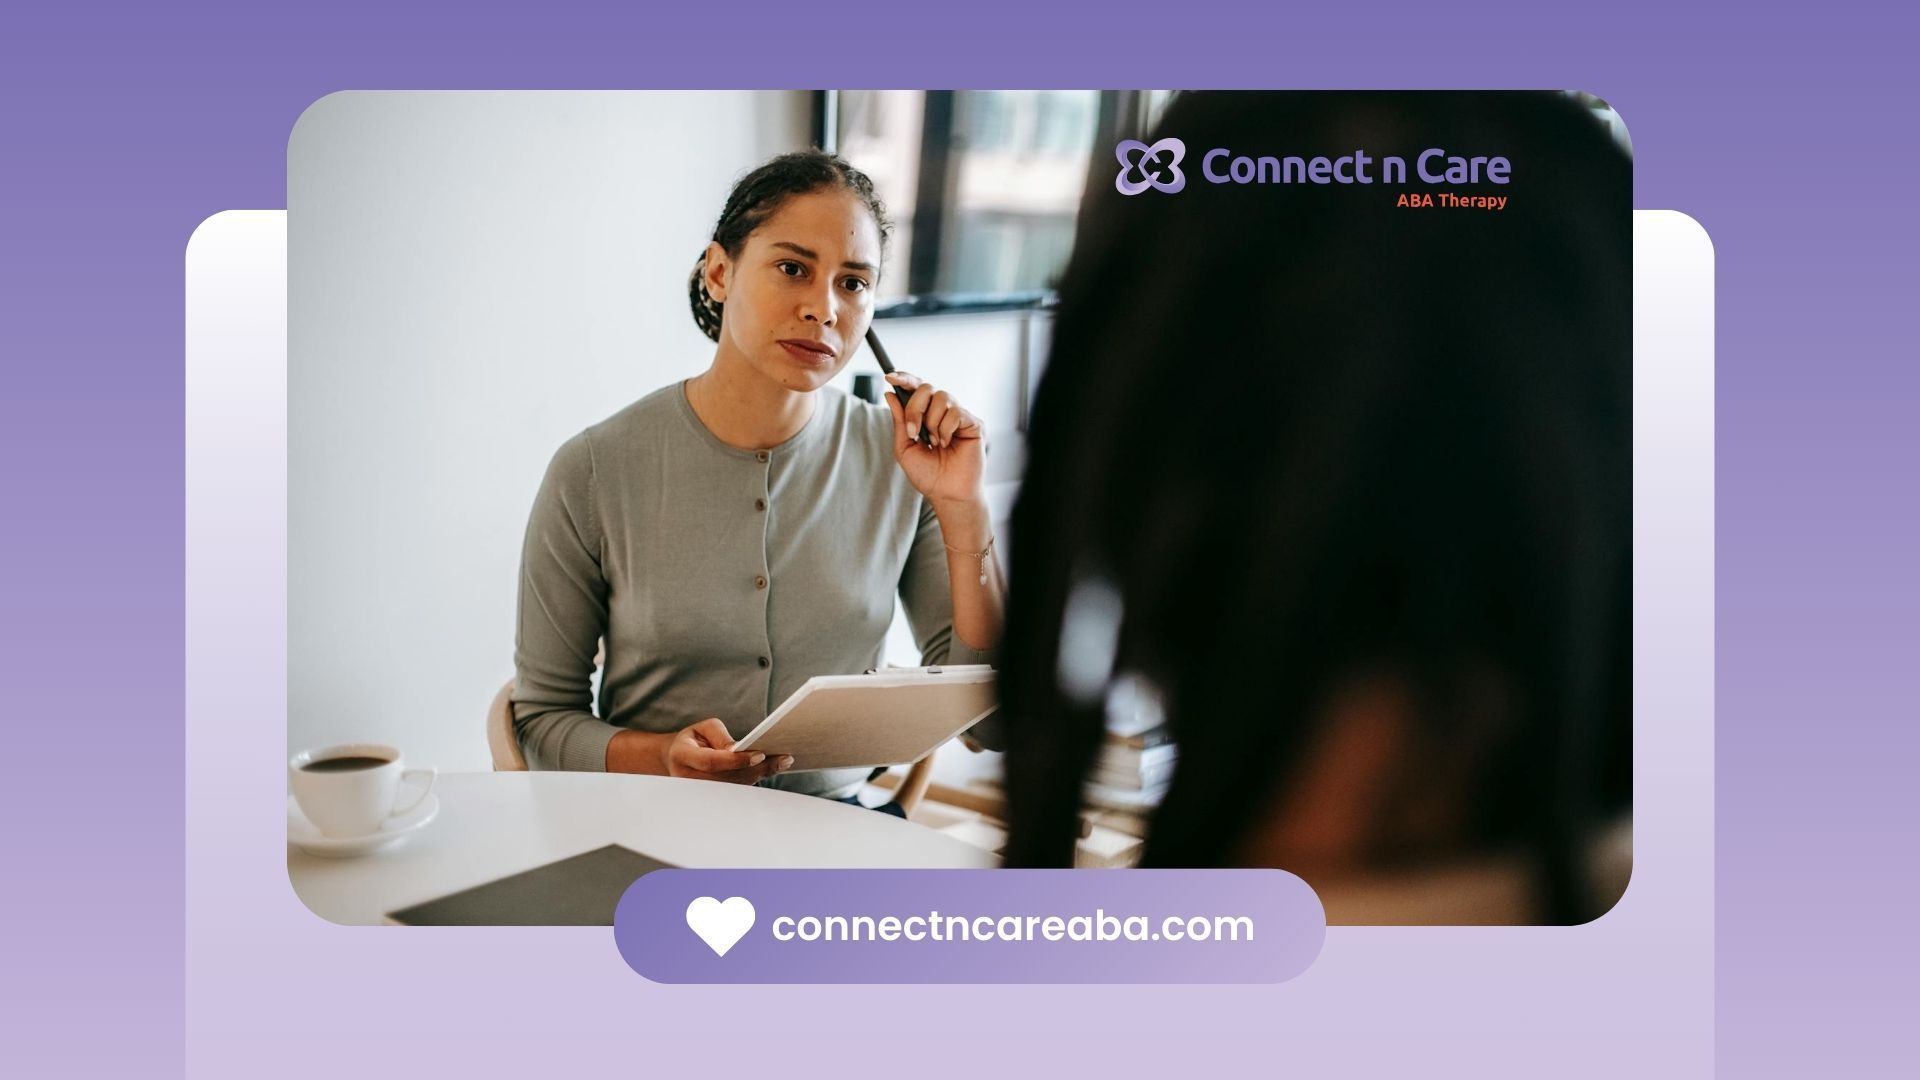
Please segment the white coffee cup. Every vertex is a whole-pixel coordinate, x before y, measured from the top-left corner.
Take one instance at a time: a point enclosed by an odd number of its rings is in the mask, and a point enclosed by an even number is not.
[[[435,768],[405,769],[399,749],[384,744],[350,743],[299,752],[289,760],[290,782],[294,796],[307,819],[329,838],[363,837],[379,830],[389,818],[401,816],[417,808],[430,792],[437,775]],[[402,786],[413,789],[403,795]]]

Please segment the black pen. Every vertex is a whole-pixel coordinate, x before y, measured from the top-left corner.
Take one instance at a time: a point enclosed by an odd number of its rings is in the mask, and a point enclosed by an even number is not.
[[[865,340],[884,374],[894,374],[895,370],[886,351],[870,324]],[[912,395],[908,389],[898,386],[893,386],[893,391],[904,409],[910,400]],[[931,434],[926,425],[922,423],[918,439],[931,449]]]

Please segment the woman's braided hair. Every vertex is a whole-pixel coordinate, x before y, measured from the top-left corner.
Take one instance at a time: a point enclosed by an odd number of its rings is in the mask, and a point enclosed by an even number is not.
[[[749,236],[782,206],[787,198],[839,185],[861,197],[875,219],[881,239],[883,260],[892,225],[869,177],[836,155],[814,148],[776,156],[737,181],[728,198],[711,237],[733,258],[738,258]],[[710,340],[719,341],[723,303],[712,298],[705,285],[706,252],[704,248],[689,277],[689,298],[695,323]]]

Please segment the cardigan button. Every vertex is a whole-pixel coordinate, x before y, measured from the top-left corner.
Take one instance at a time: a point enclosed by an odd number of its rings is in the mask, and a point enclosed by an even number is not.
[[[767,501],[763,498],[756,498],[754,504],[757,511],[765,511],[767,508]]]
[[[770,667],[770,659],[765,656],[758,657],[758,666],[763,669]]]
[[[758,452],[756,455],[757,461],[764,463],[768,461],[770,456],[768,452],[763,450]]]
[[[764,576],[756,576],[754,580],[755,586],[757,590],[764,590],[768,584],[768,579]]]

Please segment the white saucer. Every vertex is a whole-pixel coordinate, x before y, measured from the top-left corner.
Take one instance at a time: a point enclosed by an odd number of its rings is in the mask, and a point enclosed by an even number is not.
[[[428,825],[439,813],[440,805],[436,794],[429,792],[417,806],[403,815],[388,820],[379,831],[362,836],[337,838],[326,836],[303,815],[294,796],[288,795],[288,839],[291,844],[312,855],[328,858],[345,858],[370,853],[392,845]]]

